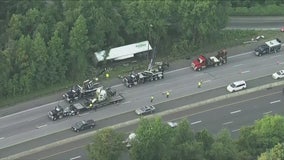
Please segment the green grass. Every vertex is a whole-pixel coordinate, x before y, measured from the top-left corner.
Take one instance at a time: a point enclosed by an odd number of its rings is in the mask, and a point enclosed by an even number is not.
[[[200,49],[194,50],[188,50],[188,54],[192,56],[202,53],[214,52],[223,48],[231,48],[229,47],[244,45],[243,42],[250,40],[250,39],[259,35],[264,35],[266,40],[271,39],[277,37],[284,40],[284,35],[278,31],[263,31],[265,30],[256,31],[232,30],[223,30],[219,36],[215,37],[209,42],[200,47]],[[65,82],[67,83],[55,85],[31,94],[21,96],[13,97],[6,99],[0,99],[0,107],[12,105],[21,102],[37,98],[38,97],[44,96],[61,91],[63,91],[72,86],[72,82]],[[110,78],[116,78],[120,75],[125,75],[131,72],[132,69],[136,70],[146,70],[148,63],[147,59],[143,61],[138,61],[134,63],[133,61],[124,62],[111,68],[110,72]],[[172,55],[166,58],[164,57],[158,57],[157,61],[166,59],[170,62],[188,57],[188,55],[174,53],[176,54]],[[100,81],[106,82],[107,80],[105,77],[101,76]]]
[[[57,92],[61,92],[59,91],[65,90],[71,86],[71,83],[69,82],[67,82],[63,84],[52,85],[54,86],[49,86],[49,87],[42,90],[37,91],[39,92],[34,92],[30,94],[18,96],[13,97],[4,99],[0,99],[0,107],[2,107],[14,105],[20,102],[24,102],[25,101],[30,100],[44,96],[45,96],[56,93]]]
[[[272,4],[274,5],[269,5],[263,6],[257,5],[250,8],[244,7],[229,8],[229,15],[232,16],[284,16],[284,4],[278,5]]]

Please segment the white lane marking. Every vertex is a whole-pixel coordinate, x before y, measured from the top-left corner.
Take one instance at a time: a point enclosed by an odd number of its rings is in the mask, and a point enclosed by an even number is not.
[[[232,132],[236,132],[241,130],[239,129],[235,129],[237,130],[232,130]]]
[[[182,68],[170,71],[163,73],[166,74],[167,74],[179,71],[184,70],[189,68],[191,67],[186,67]]]
[[[0,140],[4,139],[6,137],[0,137]]]
[[[0,118],[1,119],[7,118],[10,117],[23,113],[38,109],[51,105],[54,105],[61,102],[63,100],[59,101],[58,101],[50,103],[36,107],[25,110],[11,114],[1,117]]]
[[[208,83],[212,81],[210,80],[207,80],[203,81],[203,83]]]
[[[197,124],[203,122],[201,121],[195,121],[197,122],[192,122],[191,125]]]
[[[251,52],[246,52],[244,53],[231,56],[227,57],[229,58],[232,58],[241,56],[253,53],[253,51],[249,51]]]
[[[171,83],[160,83],[156,85],[154,86],[160,86],[169,84]]]
[[[131,103],[131,101],[127,101],[122,103],[120,104],[126,104]]]
[[[245,71],[240,72],[243,74],[245,73],[249,73],[251,71],[247,70]]]
[[[35,127],[38,129],[39,129],[43,127],[46,127],[48,125],[46,124],[43,125]]]
[[[279,103],[280,101],[281,100],[278,100],[270,102],[270,104]]]
[[[122,84],[119,84],[112,86],[114,88],[119,87],[124,85]]]
[[[241,110],[238,110],[230,112],[230,114],[233,114],[241,112]]]
[[[77,156],[69,159],[72,160],[73,160],[81,158],[80,154],[79,156]]]
[[[272,111],[267,111],[269,112],[265,112],[263,113],[264,115],[272,113]]]
[[[232,66],[233,67],[238,67],[243,65],[245,64],[239,64]]]
[[[232,123],[234,122],[231,121],[223,123],[223,125],[233,124]]]

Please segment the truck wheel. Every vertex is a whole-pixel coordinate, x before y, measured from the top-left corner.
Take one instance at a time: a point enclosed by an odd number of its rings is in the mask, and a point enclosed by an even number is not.
[[[128,87],[131,88],[133,86],[129,84]]]
[[[56,121],[56,118],[53,118],[53,121]]]

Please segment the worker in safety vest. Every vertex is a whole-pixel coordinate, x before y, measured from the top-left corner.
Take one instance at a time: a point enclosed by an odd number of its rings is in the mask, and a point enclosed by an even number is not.
[[[154,99],[154,97],[152,95],[151,98],[150,102],[152,103]]]
[[[166,98],[169,98],[170,92],[168,90],[166,93]]]
[[[106,78],[109,78],[109,73],[106,73],[105,77],[106,75]]]
[[[202,82],[203,81],[199,81],[198,84],[198,88],[201,88]]]

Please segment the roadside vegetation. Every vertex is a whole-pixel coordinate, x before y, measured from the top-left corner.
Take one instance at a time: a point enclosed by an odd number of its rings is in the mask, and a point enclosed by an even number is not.
[[[130,150],[126,150],[126,146],[122,146],[122,142],[121,133],[115,131],[111,129],[102,130],[95,134],[93,143],[88,146],[88,151],[90,159],[110,160],[119,160],[121,153],[128,152],[131,160],[155,160],[159,159],[168,160],[185,160],[185,159],[200,160],[270,160],[284,159],[284,117],[279,115],[269,115],[257,121],[251,126],[247,126],[240,129],[240,137],[236,139],[232,139],[230,131],[223,129],[217,135],[213,135],[206,130],[198,131],[193,131],[188,120],[182,120],[176,128],[172,128],[163,122],[161,118],[149,119],[141,119],[138,128],[135,130],[136,136],[131,142],[131,146]]]
[[[282,0],[230,0],[230,6],[228,10],[228,14],[231,16],[282,16],[284,15],[284,11],[283,9],[284,5],[284,1]]]

